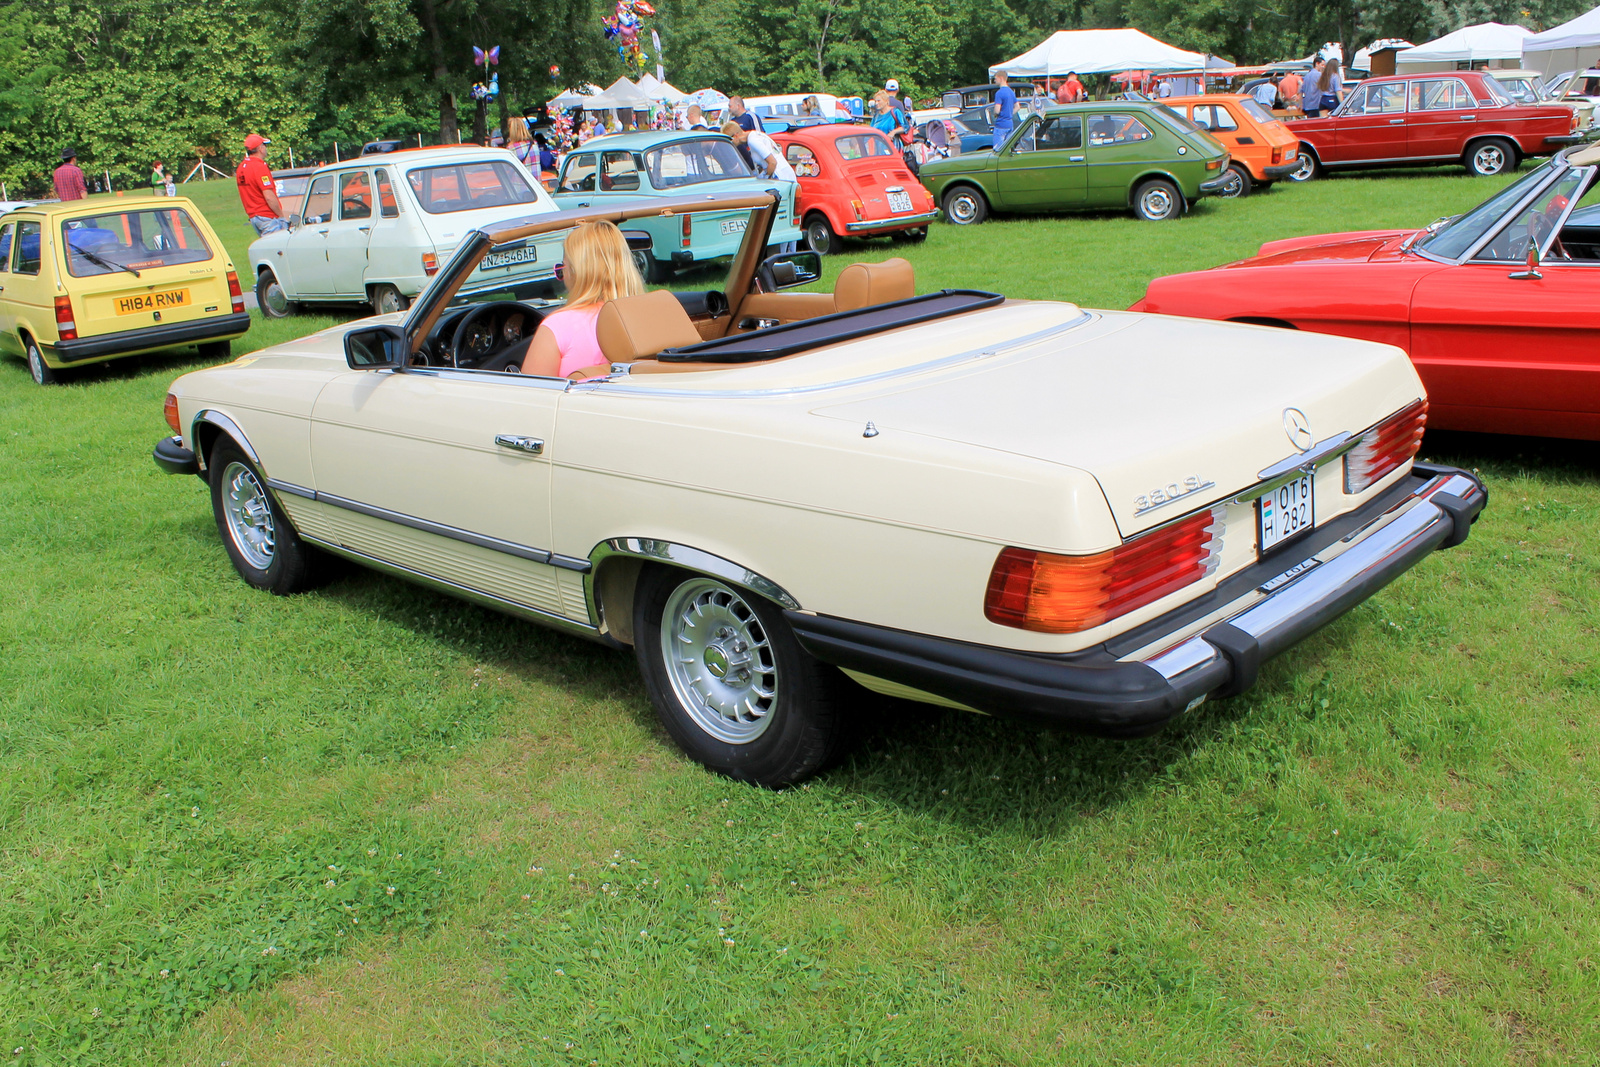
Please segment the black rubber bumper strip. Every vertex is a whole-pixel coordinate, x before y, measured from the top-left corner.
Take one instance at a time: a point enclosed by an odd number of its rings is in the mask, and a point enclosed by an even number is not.
[[[247,331],[251,322],[248,311],[164,325],[153,325],[131,330],[57,342],[49,348],[52,356],[63,362],[67,362],[204,342],[237,335]]]
[[[153,453],[153,459],[161,469],[170,474],[198,474],[199,467],[195,454],[181,443],[181,438],[169,437],[158,442]]]

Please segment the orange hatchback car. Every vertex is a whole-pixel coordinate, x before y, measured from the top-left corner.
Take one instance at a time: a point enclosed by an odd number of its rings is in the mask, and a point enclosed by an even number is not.
[[[1160,101],[1167,108],[1209,134],[1231,153],[1230,180],[1218,194],[1226,198],[1247,195],[1253,187],[1270,185],[1274,181],[1289,178],[1299,165],[1299,140],[1285,124],[1248,95],[1226,94],[1210,94],[1195,96],[1173,97]]]

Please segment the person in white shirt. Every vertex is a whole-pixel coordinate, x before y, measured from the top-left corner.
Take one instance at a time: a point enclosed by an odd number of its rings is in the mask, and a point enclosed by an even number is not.
[[[749,153],[758,176],[763,176],[782,181],[796,182],[797,178],[792,167],[784,157],[782,150],[767,134],[760,130],[747,130],[731,120],[723,124],[721,132],[730,137],[736,145],[745,147]]]
[[[1277,84],[1273,80],[1269,79],[1252,89],[1252,95],[1262,107],[1270,111],[1276,103],[1278,93]]]

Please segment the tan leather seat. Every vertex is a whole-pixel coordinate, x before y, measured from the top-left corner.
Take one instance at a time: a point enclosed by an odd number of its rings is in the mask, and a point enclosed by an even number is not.
[[[607,360],[613,363],[629,363],[656,355],[665,349],[697,344],[703,339],[678,300],[669,291],[657,290],[638,296],[609,301],[601,309],[596,324],[597,342]]]
[[[878,263],[854,263],[844,268],[836,281],[833,292],[833,311],[840,312],[911,298],[915,295],[913,266],[905,259],[897,257]]]

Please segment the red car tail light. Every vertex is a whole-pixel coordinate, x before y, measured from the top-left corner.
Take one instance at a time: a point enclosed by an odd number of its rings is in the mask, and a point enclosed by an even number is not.
[[[692,215],[686,212],[682,217],[682,224],[681,247],[686,248],[691,247],[692,221]]]
[[[431,252],[424,252],[421,256],[422,267],[426,276],[431,277],[437,273],[438,269],[438,265],[437,256]]]
[[[1223,511],[1218,507],[1196,513],[1130,539],[1115,549],[1083,556],[1067,556],[1009,547],[1001,551],[991,571],[985,598],[985,615],[992,622],[1027,630],[1052,633],[1074,633],[1092,628],[1153,602],[1214,572],[1222,543]]]
[[[1418,452],[1425,427],[1428,405],[1426,399],[1420,399],[1366,431],[1361,437],[1360,443],[1345,456],[1345,492],[1350,495],[1362,492],[1401,466]]]
[[[166,396],[164,404],[164,416],[167,423],[175,433],[181,434],[181,429],[178,402],[175,394],[169,392]]]
[[[244,299],[237,274],[234,270],[229,270],[226,275],[232,304],[233,313],[241,313],[245,311]]]
[[[864,216],[864,204],[858,199],[852,199],[851,205],[857,221],[863,220]]]
[[[1271,159],[1271,165],[1278,165],[1282,163],[1284,151],[1282,146],[1272,148]]]
[[[77,335],[74,311],[68,296],[56,296],[54,300],[55,317],[59,340],[77,340]]]

